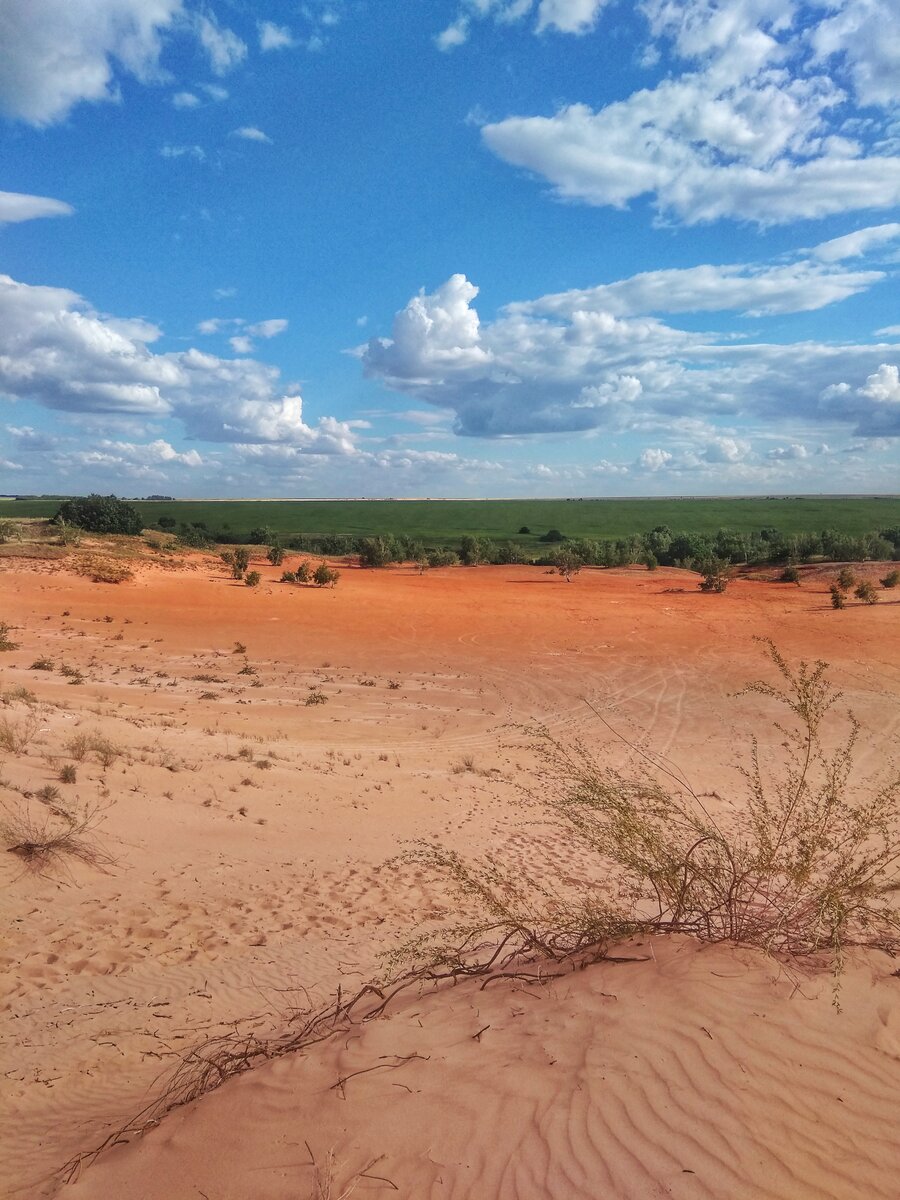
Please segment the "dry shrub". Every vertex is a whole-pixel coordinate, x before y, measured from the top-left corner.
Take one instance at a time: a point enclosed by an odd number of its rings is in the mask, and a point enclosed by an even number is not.
[[[23,752],[33,740],[39,728],[39,720],[37,714],[30,710],[17,719],[13,719],[5,716],[0,717],[0,750],[17,755]]]
[[[37,815],[24,806],[15,810],[6,809],[0,817],[0,837],[8,853],[15,854],[30,870],[40,873],[64,863],[66,859],[75,859],[104,870],[110,868],[115,860],[95,841],[94,834],[104,815],[100,806],[89,806],[77,813],[71,813],[59,808]]]
[[[94,582],[117,584],[132,578],[134,573],[121,562],[114,559],[91,553],[80,558],[73,564],[73,569],[77,574],[88,577]]]
[[[12,641],[9,636],[11,627],[7,622],[0,622],[0,651],[10,651],[18,648],[18,644]]]
[[[763,762],[757,741],[752,739],[748,765],[740,769],[743,786],[726,807],[726,817],[713,817],[697,792],[672,767],[639,751],[642,767],[626,774],[600,764],[582,744],[566,747],[544,736],[541,801],[575,847],[590,853],[611,885],[604,890],[555,878],[531,879],[495,860],[467,861],[436,843],[420,842],[401,858],[430,867],[447,878],[481,919],[437,938],[421,937],[393,958],[448,963],[460,958],[457,943],[468,953],[478,937],[511,937],[524,951],[558,958],[596,948],[601,953],[616,939],[636,933],[682,933],[707,941],[729,941],[796,956],[830,949],[838,971],[847,945],[872,945],[892,949],[900,945],[900,778],[895,773],[880,782],[854,779],[853,762],[860,731],[851,713],[840,719],[834,709],[841,696],[828,681],[824,662],[791,667],[770,642],[767,653],[778,674],[777,683],[757,682],[744,689],[782,706],[787,720],[775,723],[782,740],[774,761]],[[842,726],[835,748],[834,735],[834,723]]]
[[[77,761],[83,761],[91,751],[96,753],[98,760],[104,768],[109,768],[122,752],[120,748],[108,738],[96,731],[87,733],[83,732],[74,734],[66,744],[66,750],[70,757]]]

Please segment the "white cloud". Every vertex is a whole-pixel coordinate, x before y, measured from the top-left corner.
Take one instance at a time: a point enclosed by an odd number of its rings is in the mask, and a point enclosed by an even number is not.
[[[246,140],[269,144],[272,144],[272,139],[260,129],[252,126],[244,126],[232,131],[232,136]]]
[[[229,343],[235,352],[241,354],[248,354],[252,352],[253,346],[252,338],[242,335],[236,335],[229,338]]]
[[[335,437],[342,439],[343,453],[353,442],[353,430],[326,417],[312,428],[303,421],[303,401],[295,388],[282,389],[277,369],[253,359],[228,360],[193,349],[170,353],[155,353],[149,348],[161,332],[147,321],[118,319],[98,314],[77,294],[62,288],[29,286],[0,275],[0,395],[75,414],[101,413],[177,419],[189,435],[215,442],[280,442],[334,454]]]
[[[262,21],[257,23],[261,51],[268,51],[293,47],[296,43],[290,30],[286,27],[278,25],[270,21]]]
[[[750,341],[713,331],[682,330],[640,310],[640,305],[666,307],[652,273],[611,285],[506,305],[494,321],[483,324],[473,304],[478,291],[463,275],[456,275],[431,294],[419,293],[395,316],[392,338],[373,338],[356,352],[367,376],[381,379],[389,388],[431,404],[454,417],[457,434],[490,437],[599,431],[672,431],[688,417],[702,425],[690,435],[699,439],[694,462],[738,463],[746,454],[749,438],[780,424],[821,426],[823,417],[870,437],[900,435],[900,414],[893,402],[876,404],[876,393],[893,385],[877,373],[885,358],[885,345]],[[778,289],[758,289],[767,269],[754,268],[736,280],[733,268],[708,269],[712,274],[670,279],[670,306],[678,311],[703,311],[752,302],[759,312]],[[863,279],[823,281],[818,267],[805,272],[793,267],[798,283],[783,307],[803,310],[850,294],[864,286]],[[865,379],[871,380],[853,396],[853,404],[833,390],[835,378]],[[722,420],[735,429],[721,430]]]
[[[812,30],[810,39],[819,61],[845,68],[860,103],[866,105],[887,106],[900,99],[900,25],[896,3],[891,0],[844,0],[827,4],[833,13]]]
[[[641,452],[635,464],[640,469],[652,472],[656,472],[673,462],[673,454],[661,448],[647,448]]]
[[[891,223],[864,228],[820,244],[813,249],[812,253],[822,261],[832,262],[865,255],[873,248],[900,239],[900,223]]]
[[[780,461],[796,461],[805,459],[810,455],[807,449],[803,444],[797,443],[792,443],[788,445],[776,447],[767,452],[766,456],[769,460]]]
[[[217,102],[221,102],[229,98],[229,91],[220,85],[214,84],[201,84],[200,87],[211,99]]]
[[[205,161],[206,155],[204,149],[198,145],[176,145],[166,144],[161,147],[159,152],[162,157],[171,159],[190,158],[200,162]]]
[[[233,286],[227,286],[214,289],[213,296],[216,300],[230,299],[237,295],[237,288]]]
[[[177,109],[189,109],[198,107],[201,103],[198,97],[194,93],[187,91],[181,91],[174,94],[171,101],[173,106]]]
[[[847,93],[823,67],[821,46],[814,55],[792,5],[772,0],[740,0],[714,4],[707,0],[645,0],[642,7],[654,36],[692,68],[679,74],[673,70],[655,88],[641,89],[596,111],[584,104],[567,105],[552,116],[513,116],[482,128],[483,141],[501,159],[547,179],[560,198],[621,208],[646,195],[661,212],[691,224],[732,217],[770,224],[858,209],[886,207],[900,202],[900,158],[889,141],[878,140],[885,127],[874,120],[867,142],[845,132]],[[872,13],[882,8],[881,0],[844,0],[843,9]],[[897,24],[895,20],[880,52],[893,62]],[[865,103],[876,103],[876,92],[870,88]],[[859,48],[854,63],[861,64],[866,56]]]
[[[535,11],[535,0],[464,0],[452,23],[434,38],[439,49],[446,51],[464,44],[470,36],[472,22],[489,18],[499,25],[509,25],[519,22]],[[588,32],[595,26],[598,16],[609,0],[538,0],[533,28],[537,34],[550,30],[560,33],[580,35]]]
[[[554,29],[561,33],[582,34],[593,28],[599,15],[607,0],[540,0],[538,8],[537,33],[547,29]]]
[[[0,4],[0,109],[10,116],[40,127],[64,119],[73,106],[82,101],[107,101],[119,98],[114,78],[114,65],[146,83],[164,78],[159,66],[162,36],[182,13],[182,0],[58,0],[29,0]]]
[[[881,336],[900,337],[900,325],[893,325],[880,328],[875,331],[876,335]]]
[[[885,277],[881,271],[850,272],[825,268],[805,260],[788,265],[725,264],[720,266],[706,265],[683,269],[666,269],[643,273],[609,284],[545,296],[535,301],[508,305],[509,312],[570,315],[578,311],[605,311],[620,316],[642,313],[667,313],[735,310],[751,315],[812,311],[864,291]]]
[[[251,335],[264,338],[269,339],[278,335],[286,330],[288,326],[288,320],[281,318],[276,319],[269,319],[247,326],[247,332]]]
[[[74,210],[69,204],[55,199],[32,195],[0,191],[0,225],[7,223],[18,223],[38,218],[73,215]]]
[[[214,74],[222,75],[233,69],[247,56],[247,45],[232,31],[220,26],[214,15],[198,14],[194,18],[197,35],[208,56]]]

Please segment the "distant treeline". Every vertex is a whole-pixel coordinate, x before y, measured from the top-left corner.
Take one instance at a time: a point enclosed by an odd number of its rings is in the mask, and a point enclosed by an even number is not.
[[[696,568],[711,562],[758,565],[829,561],[900,560],[900,525],[857,536],[830,529],[817,533],[785,534],[772,527],[746,533],[722,528],[713,534],[675,532],[663,524],[645,533],[617,539],[568,538],[559,530],[549,530],[538,538],[539,547],[464,535],[456,548],[429,546],[408,535],[359,536],[335,534],[301,534],[279,538],[266,527],[255,528],[245,539],[229,530],[210,531],[203,522],[177,525],[173,519],[162,517],[158,527],[176,532],[182,544],[200,547],[215,544],[279,544],[287,550],[333,557],[358,556],[363,566],[380,567],[399,562],[417,562],[424,565],[530,564],[545,565],[557,561],[561,548],[585,566],[616,567],[637,564]],[[523,527],[519,534],[532,537],[531,530]]]

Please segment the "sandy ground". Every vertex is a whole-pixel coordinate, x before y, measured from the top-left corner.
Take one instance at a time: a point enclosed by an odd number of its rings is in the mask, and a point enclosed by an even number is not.
[[[36,876],[13,854],[2,858],[2,1170],[6,1196],[50,1196],[61,1186],[58,1169],[137,1113],[187,1048],[215,1033],[280,1030],[287,1010],[371,978],[381,952],[449,909],[446,889],[420,872],[383,866],[407,839],[432,836],[465,853],[490,852],[525,870],[574,869],[568,846],[530,820],[521,795],[536,767],[527,726],[537,723],[615,757],[623,749],[586,700],[622,733],[679,762],[699,791],[733,791],[732,759],[754,727],[770,745],[775,737],[757,696],[733,696],[747,680],[770,674],[754,636],[772,637],[787,657],[823,657],[879,749],[861,752],[861,769],[874,769],[900,727],[900,602],[831,611],[824,571],[807,572],[802,587],[742,579],[719,597],[698,594],[694,576],[668,570],[584,572],[570,584],[537,568],[345,571],[336,590],[280,586],[268,565],[258,590],[231,583],[212,560],[198,556],[181,572],[146,568],[122,586],[93,584],[54,562],[0,562],[0,610],[20,648],[0,655],[1,719],[25,745],[0,753],[4,806],[100,806],[96,843],[110,864],[74,861]],[[660,941],[627,965],[605,964],[533,992],[511,984],[409,1000],[355,1037],[265,1066],[170,1117],[139,1141],[105,1155],[61,1192],[64,1196],[292,1200],[319,1195],[309,1150],[323,1170],[334,1150],[337,1190],[376,1159],[357,1191],[417,1197],[835,1197],[895,1197],[900,1176],[900,980],[885,955],[854,959],[837,1014],[827,975],[801,974],[749,952]],[[79,734],[101,745],[75,758]],[[63,764],[75,766],[75,783],[58,782]],[[334,1081],[360,1069],[367,1072],[338,1090]],[[50,785],[60,796],[41,801],[33,794]],[[23,685],[39,703],[14,698]],[[43,655],[55,670],[31,669]]]

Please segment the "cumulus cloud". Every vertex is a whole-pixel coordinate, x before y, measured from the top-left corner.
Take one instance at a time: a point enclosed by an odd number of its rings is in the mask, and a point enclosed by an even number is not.
[[[0,191],[0,225],[7,223],[18,223],[38,218],[73,215],[74,210],[69,204],[55,199],[32,195]]]
[[[199,106],[201,102],[199,98],[193,93],[188,91],[182,91],[175,93],[172,97],[172,105],[177,109],[191,109]]]
[[[284,332],[288,328],[289,320],[282,318],[272,318],[257,322],[251,323],[240,317],[224,318],[215,317],[201,320],[197,326],[197,331],[204,335],[216,335],[230,328],[236,332],[228,339],[235,352],[246,354],[252,351],[255,338],[270,339]]]
[[[183,12],[181,0],[47,0],[0,4],[0,108],[9,116],[39,126],[62,120],[79,101],[115,100],[118,94],[114,78],[115,67],[147,83],[164,77],[158,65],[163,35]]]
[[[748,451],[747,437],[714,429],[724,420],[758,433],[782,422],[821,424],[823,416],[870,436],[898,433],[890,363],[885,364],[885,345],[750,341],[713,331],[679,329],[646,310],[697,312],[752,305],[751,311],[801,311],[848,296],[881,278],[880,273],[834,274],[800,265],[792,267],[793,290],[783,278],[784,300],[777,300],[780,265],[770,278],[767,268],[720,268],[636,276],[631,280],[507,305],[493,321],[483,324],[474,305],[478,289],[463,275],[455,275],[432,293],[419,292],[395,317],[391,338],[374,338],[355,351],[367,375],[452,415],[456,433],[490,437],[598,431],[671,430],[687,417],[705,423],[696,461],[737,463]],[[868,381],[854,392],[852,405],[833,381],[852,377]]]
[[[26,285],[0,275],[0,395],[76,414],[103,413],[177,419],[189,435],[214,442],[282,442],[323,453],[351,452],[354,430],[327,417],[312,428],[303,421],[303,400],[295,389],[282,390],[278,369],[252,359],[228,360],[193,349],[159,354],[149,348],[161,336],[158,327],[139,319],[124,320],[98,314],[79,295],[66,289]]]
[[[232,131],[232,136],[246,140],[269,144],[272,144],[272,139],[265,133],[257,127],[249,126],[244,126]]]
[[[770,224],[864,208],[888,207],[900,201],[900,157],[879,139],[889,115],[871,123],[868,139],[844,131],[848,93],[825,67],[826,49],[822,7],[810,41],[792,6],[770,0],[740,0],[714,5],[706,0],[643,0],[652,35],[684,69],[672,72],[658,84],[595,110],[584,104],[570,104],[550,116],[513,116],[482,128],[484,144],[502,159],[548,180],[560,198],[622,208],[638,197],[648,196],[661,212],[690,224],[730,217]],[[854,43],[850,84],[870,60],[868,44]],[[865,104],[888,103],[887,89],[857,90],[858,99]],[[870,15],[883,6],[876,0],[846,0],[845,11],[865,8]],[[889,46],[896,35],[888,33],[884,40]]]

